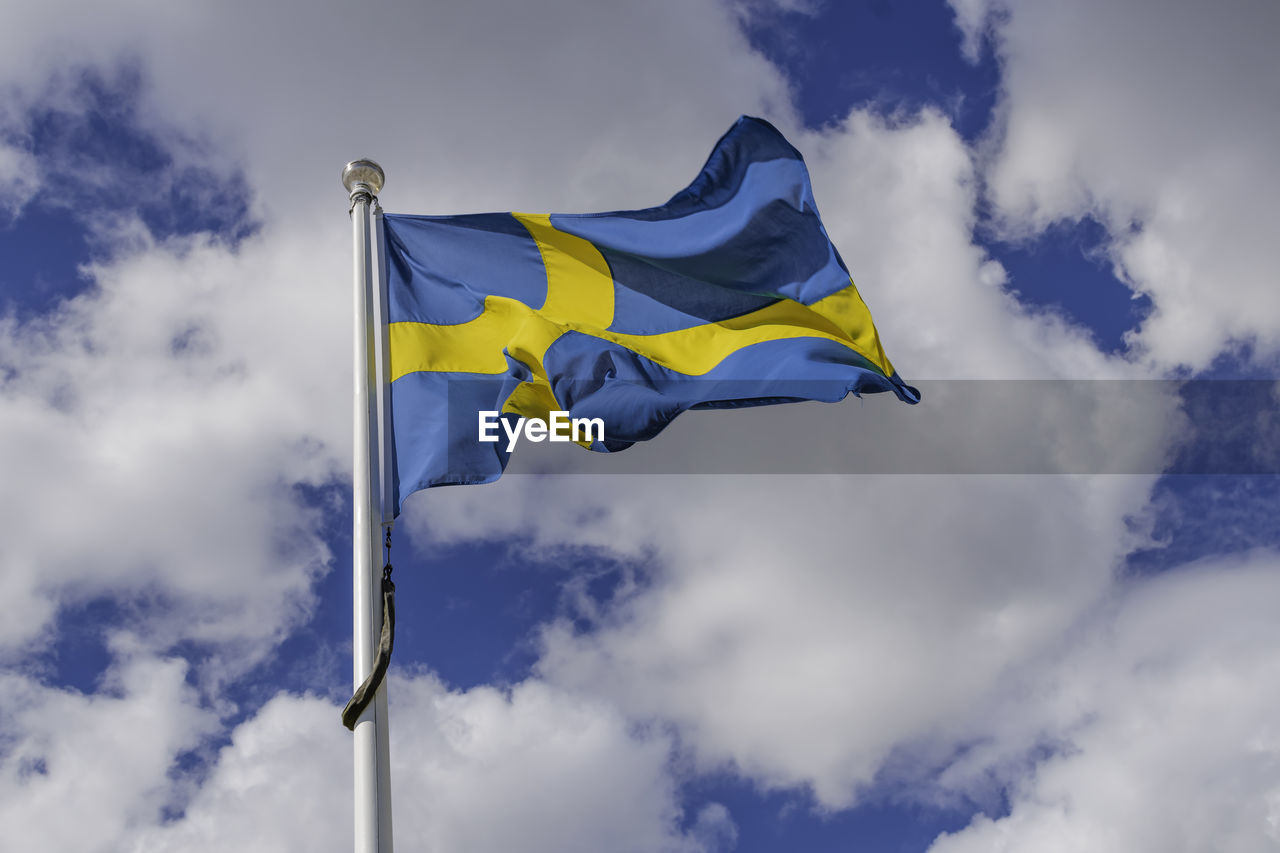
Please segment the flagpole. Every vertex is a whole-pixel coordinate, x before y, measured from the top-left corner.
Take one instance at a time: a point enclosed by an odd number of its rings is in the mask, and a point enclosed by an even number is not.
[[[374,265],[371,208],[386,179],[381,168],[371,160],[358,160],[348,163],[342,173],[343,186],[349,191],[354,245],[354,364],[353,531],[353,682],[357,688],[372,670],[382,619],[378,558],[382,542],[375,532],[384,524],[383,497],[379,474],[378,444],[371,439],[380,434],[377,403],[381,396],[375,367],[382,350],[380,323],[374,326],[381,313],[380,277]],[[354,727],[354,837],[356,853],[392,853],[392,837],[386,690],[385,681]]]

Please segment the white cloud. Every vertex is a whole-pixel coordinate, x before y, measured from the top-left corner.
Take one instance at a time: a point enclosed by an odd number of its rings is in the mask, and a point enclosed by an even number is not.
[[[109,67],[120,61],[140,62],[144,75],[142,114],[152,128],[204,142],[212,157],[244,168],[262,211],[329,224],[323,233],[340,242],[343,199],[336,177],[343,163],[359,155],[378,158],[389,174],[383,203],[405,212],[535,209],[573,210],[600,205],[641,206],[662,201],[696,170],[709,145],[741,111],[789,117],[789,97],[781,74],[749,47],[730,8],[719,2],[666,0],[641,7],[566,0],[514,5],[500,0],[432,6],[387,0],[362,6],[357,18],[341,3],[198,3],[156,14],[142,4],[96,19],[94,4],[48,16],[29,9],[9,10],[0,77],[20,82],[25,104],[43,98],[47,80],[74,64]]]
[[[1004,677],[1110,593],[1114,569],[1135,539],[1123,520],[1145,504],[1149,479],[1039,477],[645,477],[509,479],[485,489],[420,497],[408,505],[410,533],[448,538],[526,536],[533,551],[552,558],[561,547],[589,547],[630,560],[652,560],[653,574],[608,602],[582,602],[595,627],[583,633],[560,621],[546,631],[539,671],[553,682],[608,696],[636,717],[672,721],[703,768],[731,766],[765,787],[809,787],[824,809],[850,806],[900,745],[933,735],[960,736],[951,723],[979,706]],[[1078,331],[1023,311],[998,288],[1003,274],[973,242],[976,194],[973,165],[961,140],[939,115],[930,111],[891,124],[859,111],[831,131],[802,137],[824,218],[867,295],[890,353],[908,378],[1124,376],[1129,368],[1101,356]],[[795,407],[770,413],[687,414],[671,430],[747,446],[739,434],[770,429],[756,450],[773,457],[806,447],[828,421],[862,447],[882,445],[886,427],[965,453],[990,453],[992,463],[1044,453],[1072,471],[1071,459],[1097,458],[1098,447],[1135,460],[1164,452],[1176,417],[1151,418],[1151,410],[1170,411],[1158,392],[1143,400],[1141,416],[1112,405],[1095,409],[1087,395],[1045,411],[1028,405],[987,408],[949,404],[964,387],[943,385],[936,401],[926,400],[913,410],[881,397],[861,405]]]
[[[974,241],[978,182],[970,150],[941,113],[927,108],[914,116],[898,117],[893,123],[863,110],[851,113],[844,123],[821,134],[808,134],[798,140],[813,173],[816,197],[826,225],[873,312],[890,358],[907,379],[959,379],[1096,378],[1125,376],[1129,369],[1100,355],[1085,333],[1050,316],[1027,313],[1001,289],[1006,274]]]
[[[1130,343],[1152,366],[1205,368],[1220,351],[1244,342],[1256,344],[1260,358],[1274,356],[1280,347],[1280,299],[1273,284],[1276,261],[1269,201],[1280,192],[1280,174],[1269,141],[1280,136],[1280,100],[1274,85],[1274,45],[1280,36],[1280,8],[1268,3],[1124,2],[966,2],[952,2],[970,46],[992,27],[1003,72],[999,131],[987,174],[991,198],[1006,231],[1016,236],[1038,232],[1053,222],[1094,216],[1111,230],[1110,252],[1119,275],[1137,292],[1151,296],[1154,310]]]
[[[332,451],[343,433],[333,420],[317,416],[327,398],[338,411],[342,394],[306,374],[317,368],[339,372],[344,359],[300,345],[280,347],[281,334],[308,342],[343,333],[300,294],[307,286],[261,287],[259,274],[284,261],[300,273],[313,267],[301,246],[262,237],[238,252],[200,239],[144,247],[92,272],[99,289],[77,297],[49,316],[23,324],[5,320],[0,346],[6,416],[0,422],[0,449],[10,487],[3,490],[5,583],[12,615],[0,630],[0,642],[11,649],[30,642],[46,629],[59,603],[77,603],[105,594],[129,601],[166,601],[135,627],[164,645],[182,638],[240,644],[251,660],[304,615],[310,603],[310,584],[330,558],[319,536],[320,514],[301,505],[289,491],[294,482],[322,483],[342,470]]]
[[[92,695],[47,686],[13,672],[0,673],[0,720],[4,725],[4,739],[0,743],[0,820],[4,821],[6,844],[18,849],[89,852],[119,850],[119,839],[137,825],[154,822],[174,798],[174,781],[169,774],[177,753],[196,747],[216,722],[209,712],[200,708],[195,691],[184,683],[187,665],[179,660],[142,656],[128,656],[109,671],[104,689]]]
[[[636,717],[673,722],[703,769],[731,767],[765,787],[811,788],[821,808],[847,808],[901,745],[931,736],[960,737],[952,723],[979,707],[1004,678],[1110,593],[1114,569],[1135,540],[1123,519],[1144,506],[1149,479],[1041,477],[629,478],[511,479],[485,489],[421,497],[408,505],[410,533],[448,538],[526,536],[533,551],[552,559],[561,547],[589,547],[629,560],[652,559],[653,574],[607,602],[580,602],[595,626],[584,633],[561,621],[546,630],[539,672],[552,682],[607,696]],[[1101,355],[1077,329],[1025,312],[999,288],[1004,273],[974,243],[976,184],[970,153],[939,114],[929,111],[890,123],[858,111],[829,132],[800,136],[827,225],[867,296],[891,355],[908,378],[1040,378],[1125,376],[1131,369]],[[1155,388],[1138,416],[1114,406],[1094,408],[1086,395],[1044,412],[1028,405],[977,409],[947,403],[964,389],[947,385],[932,403],[927,386],[925,404],[885,418],[877,413],[892,400],[764,413],[734,412],[732,425],[708,412],[683,416],[672,432],[709,435],[719,444],[746,445],[740,434],[771,427],[761,453],[785,455],[776,445],[804,448],[828,420],[863,446],[875,446],[887,426],[963,453],[979,450],[999,461],[1044,453],[1072,471],[1071,459],[1097,458],[1098,448],[1149,460],[1165,450],[1175,418],[1151,418],[1151,410],[1170,410]]]
[[[35,157],[27,151],[0,142],[0,211],[4,211],[6,220],[16,217],[40,188],[40,170]]]
[[[348,449],[349,233],[337,174],[344,160],[363,153],[381,157],[391,176],[386,200],[412,212],[481,207],[575,208],[656,202],[649,179],[672,192],[695,171],[707,146],[739,110],[785,109],[786,92],[775,70],[747,48],[730,12],[714,3],[674,3],[662,10],[567,2],[538,7],[475,4],[432,9],[428,22],[417,4],[387,3],[362,12],[381,27],[365,73],[351,73],[360,54],[347,34],[348,11],[305,4],[250,9],[215,3],[157,15],[142,7],[119,9],[102,19],[85,9],[44,16],[31,8],[8,9],[0,73],[16,95],[7,120],[21,122],[24,108],[85,109],[75,90],[80,68],[100,69],[109,81],[122,62],[140,76],[138,126],[176,158],[175,170],[194,159],[226,172],[242,166],[265,228],[236,248],[197,238],[156,243],[134,219],[95,225],[117,252],[90,270],[93,288],[47,317],[23,325],[5,319],[0,347],[5,413],[0,429],[7,476],[0,541],[14,617],[1,623],[0,646],[17,648],[46,632],[60,605],[98,595],[173,597],[166,625],[152,625],[161,645],[182,637],[247,643],[237,658],[251,661],[308,611],[309,583],[328,564],[318,514],[302,508],[289,492],[293,483],[323,483],[345,471]]]
[[[408,212],[630,208],[660,202],[692,177],[711,143],[739,112],[766,113],[808,153],[824,217],[876,313],[890,353],[907,378],[1120,377],[1132,368],[1099,355],[1079,330],[1025,312],[1000,290],[1004,273],[973,244],[977,177],[970,153],[938,112],[884,121],[862,112],[822,134],[796,132],[784,78],[748,47],[728,6],[713,4],[487,3],[366,5],[367,45],[349,32],[349,9],[321,4],[206,3],[165,8],[8,4],[0,15],[0,81],[15,93],[8,126],[44,97],[72,90],[77,68],[137,63],[142,126],[180,161],[245,175],[263,231],[234,248],[204,237],[157,242],[130,218],[106,227],[118,250],[91,269],[93,289],[33,323],[0,322],[0,602],[0,645],[8,654],[49,637],[59,607],[103,595],[138,605],[138,647],[154,650],[188,638],[222,645],[197,680],[216,703],[219,680],[250,664],[307,615],[314,578],[328,566],[321,513],[292,499],[291,486],[344,476],[348,449],[349,234],[337,172],[348,158],[373,155],[388,169],[387,207]],[[1113,567],[1130,542],[1122,519],[1145,502],[1146,480],[905,478],[519,481],[419,498],[408,527],[423,513],[453,536],[528,535],[538,548],[590,545],[612,555],[654,558],[654,576],[602,606],[587,634],[551,625],[540,669],[550,681],[450,694],[426,676],[394,682],[398,846],[430,842],[478,850],[692,850],[732,845],[732,817],[711,805],[682,828],[666,735],[631,731],[637,717],[672,720],[703,767],[731,763],[764,786],[811,786],[822,806],[845,807],[900,743],[957,731],[1015,668],[1036,656],[1111,591]],[[59,827],[62,850],[127,839],[146,848],[323,847],[349,834],[349,741],[327,701],[280,695],[238,729],[177,821],[157,823],[174,757],[210,725],[177,665],[141,653],[119,696],[82,696],[7,674],[22,750],[5,754],[10,814],[86,801],[85,824]],[[1244,259],[1224,270],[1245,289],[1258,251],[1232,214],[1201,236],[1198,205],[1235,210],[1189,171],[1187,206],[1170,205],[1137,168],[1151,146],[1114,142],[1090,123],[1101,166],[1082,172],[1087,194],[1061,175],[1069,155],[1009,161],[992,173],[997,200],[1040,225],[1102,198],[1116,223],[1139,210],[1148,229],[1117,250],[1129,273],[1168,316],[1198,307],[1200,296],[1150,272],[1161,262],[1215,281],[1192,262],[1223,240]],[[144,721],[164,735],[134,762],[132,742],[109,741],[118,717]],[[1087,412],[1070,412],[1048,430],[1050,444],[1106,434]],[[1156,320],[1143,338],[1158,364],[1171,360]],[[87,743],[51,722],[67,716],[104,741]],[[1020,144],[1018,94],[1010,95],[1010,151]],[[1011,87],[1042,78],[1008,60]],[[1185,170],[1190,143],[1176,143],[1164,157]],[[1167,435],[1137,436],[1135,453],[1160,447]],[[1195,358],[1222,345],[1224,333],[1204,338]],[[1029,422],[994,420],[1013,436]],[[1084,108],[1067,98],[1053,119]],[[1233,283],[1220,311],[1238,310]],[[1223,194],[1240,178],[1227,166]]]
[[[742,111],[788,116],[786,86],[773,67],[749,50],[730,10],[711,2],[639,7],[560,2],[538,6],[493,2],[447,6],[383,3],[362,12],[378,29],[365,47],[348,30],[350,10],[314,4],[205,4],[157,11],[142,4],[101,12],[94,4],[9,8],[0,13],[0,83],[10,95],[5,128],[21,130],[32,109],[86,110],[76,88],[85,69],[117,82],[138,73],[136,128],[174,158],[170,173],[194,164],[226,176],[242,168],[262,231],[234,247],[205,236],[158,241],[130,215],[81,210],[107,253],[88,272],[89,290],[44,317],[0,326],[3,601],[0,646],[11,661],[52,641],[60,608],[106,596],[125,607],[139,649],[165,649],[184,639],[214,644],[193,677],[206,701],[225,708],[222,680],[242,673],[310,612],[313,580],[328,566],[323,509],[309,509],[291,495],[294,483],[324,484],[344,474],[349,446],[349,230],[337,173],[353,156],[378,156],[391,177],[383,202],[403,211],[617,207],[660,202],[695,172],[710,142]],[[687,837],[667,769],[671,744],[662,736],[633,737],[628,720],[609,706],[531,683],[506,696],[490,690],[451,696],[423,681],[396,683],[397,754],[407,756],[397,768],[399,847],[414,850],[415,838],[461,839],[479,849],[696,851],[732,843],[732,819],[712,807],[693,819]],[[236,731],[179,819],[160,825],[158,809],[178,795],[169,774],[178,751],[195,745],[196,694],[178,680],[175,696],[136,695],[158,730],[179,729],[133,756],[133,739],[111,741],[107,714],[80,723],[129,760],[127,781],[103,763],[74,755],[79,736],[53,728],[43,736],[58,763],[13,765],[6,805],[16,816],[83,800],[85,817],[31,843],[47,850],[320,847],[349,835],[349,740],[328,703],[280,696]],[[60,692],[12,674],[24,697]],[[6,736],[36,730],[25,716],[5,718]],[[78,779],[75,798],[54,792],[50,780]],[[92,712],[113,707],[106,696],[75,697]],[[97,167],[76,173],[92,187],[106,186]]]
[[[1041,728],[988,728],[988,748],[1021,750],[1035,737],[1058,744],[1057,752],[1011,783],[1009,815],[994,820],[981,816],[965,829],[937,840],[932,853],[1027,850],[1166,851],[1272,851],[1280,841],[1276,823],[1280,798],[1280,735],[1273,712],[1280,699],[1280,640],[1272,606],[1280,589],[1280,563],[1274,553],[1260,553],[1225,564],[1208,563],[1133,585],[1119,603],[1078,632],[1078,642],[1039,672],[1028,673],[1022,689],[1005,697],[1010,707],[988,720],[1019,720]],[[990,763],[990,752],[967,759],[968,771]]]
[[[97,695],[49,687],[14,673],[0,675],[0,717],[6,728],[0,759],[0,808],[8,844],[51,852],[225,850],[307,851],[349,843],[352,822],[351,735],[339,723],[339,707],[319,698],[279,693],[233,731],[203,775],[178,769],[180,754],[206,746],[222,732],[213,713],[201,707],[194,689],[184,683],[186,664],[124,651],[131,643],[122,639],[121,657]],[[449,693],[434,677],[425,675],[392,679],[394,799],[399,850],[465,849],[472,851],[661,851],[665,853],[713,853],[737,831],[725,808],[714,802],[685,824],[669,771],[671,740],[660,732],[638,733],[614,708],[534,682],[521,683],[508,694],[489,688]]]
[[[989,18],[993,4],[990,0],[948,0],[955,16],[956,24],[962,34],[962,54],[972,63],[980,60],[985,38],[989,35]]]
[[[73,586],[83,595],[125,593],[152,586],[194,604],[178,621],[181,635],[209,639],[253,635],[268,643],[306,610],[306,587],[328,558],[317,539],[318,521],[289,498],[292,482],[320,482],[345,469],[345,347],[320,343],[347,340],[346,231],[335,172],[355,152],[381,156],[391,175],[386,195],[411,211],[469,207],[591,208],[655,203],[690,178],[709,143],[737,110],[773,110],[787,124],[785,88],[776,71],[747,49],[729,11],[714,4],[678,4],[664,14],[564,3],[536,10],[503,8],[501,30],[484,4],[435,11],[429,27],[395,4],[367,12],[380,22],[378,72],[353,76],[335,57],[349,55],[332,10],[254,11],[255,28],[225,4],[163,16],[122,13],[102,22],[77,62],[111,65],[128,57],[141,70],[142,124],[182,158],[200,156],[192,139],[215,143],[213,159],[240,159],[265,229],[235,250],[198,240],[157,245],[135,232],[131,250],[92,269],[96,288],[38,324],[5,326],[7,460],[24,488],[6,495],[11,528],[5,562],[30,568],[6,577],[20,606],[3,639],[11,646],[38,637]],[[929,113],[893,129],[862,113],[825,138],[808,138],[825,212],[881,319],[891,350],[909,376],[1043,376],[1113,372],[1074,331],[1020,314],[996,286],[1001,274],[971,243],[972,166],[960,140],[938,115]],[[68,51],[91,36],[72,16],[41,17],[26,9],[23,33],[3,67],[22,92],[66,91]],[[460,68],[520,69],[519,75],[454,75]],[[420,86],[406,81],[445,79],[452,85]],[[62,509],[57,524],[41,507]]]
[[[576,697],[535,682],[520,684],[509,695],[487,687],[449,693],[430,675],[395,679],[391,682],[393,798],[397,850],[416,851],[451,849],[474,851],[654,851],[662,853],[711,853],[720,839],[733,836],[733,823],[721,805],[712,804],[696,818],[687,836],[680,831],[681,815],[667,768],[671,743],[662,735],[634,735],[624,717],[601,703]],[[352,818],[350,736],[339,724],[337,707],[320,699],[280,694],[236,730],[180,819],[137,832],[134,849],[195,851],[237,849],[307,851],[348,843]]]
[[[143,851],[261,850],[296,851],[323,849],[349,842],[352,813],[350,734],[338,723],[338,708],[319,698],[279,694],[231,733],[230,743],[223,747],[179,817],[166,823],[152,822],[128,834],[128,849]],[[114,844],[125,847],[124,839],[117,839]]]
[[[823,807],[850,805],[898,744],[943,731],[983,701],[1008,671],[1048,645],[1110,590],[1113,568],[1129,544],[1122,516],[1145,501],[1146,479],[1044,477],[757,477],[685,478],[509,478],[495,486],[421,504],[433,529],[485,537],[526,534],[535,551],[552,560],[561,546],[584,546],[651,561],[651,576],[639,586],[624,583],[617,598],[584,613],[594,627],[583,633],[560,621],[546,630],[539,672],[551,682],[609,697],[637,718],[673,721],[703,769],[730,766],[767,787],[811,787]]]
[[[432,679],[393,683],[395,722],[391,737],[401,774],[395,778],[398,836],[417,840],[423,849],[567,851],[661,851],[696,853],[732,830],[732,821],[718,811],[696,821],[690,837],[679,832],[681,816],[668,768],[671,743],[660,731],[635,734],[628,719],[605,703],[531,681],[516,686],[508,696],[493,688],[478,688],[462,693],[444,693]]]

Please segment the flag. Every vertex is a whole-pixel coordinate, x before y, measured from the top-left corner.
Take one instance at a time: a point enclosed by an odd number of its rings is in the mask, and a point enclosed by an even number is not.
[[[652,436],[687,409],[748,406],[802,400],[838,401],[851,393],[889,391],[914,404],[920,395],[900,379],[886,356],[868,311],[820,220],[802,157],[771,124],[745,115],[719,140],[698,177],[663,206],[649,209],[580,215],[504,213],[448,216],[384,215],[383,221],[388,297],[389,372],[395,506],[397,513],[409,493],[435,485],[487,483],[500,477],[510,456],[507,429],[521,417],[545,422],[565,412],[553,426],[583,423],[570,437],[593,450],[611,453]],[[486,412],[503,414],[488,416],[489,442],[480,440]]]

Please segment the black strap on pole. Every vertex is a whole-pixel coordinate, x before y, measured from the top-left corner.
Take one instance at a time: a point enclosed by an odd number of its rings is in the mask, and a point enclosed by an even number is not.
[[[391,579],[393,568],[390,562],[391,532],[388,526],[384,544],[386,556],[382,577],[383,616],[379,642],[372,670],[365,680],[355,692],[342,712],[342,720],[345,727],[354,731],[356,723],[374,697],[386,674],[394,642],[395,620],[395,607],[394,600],[395,586]]]

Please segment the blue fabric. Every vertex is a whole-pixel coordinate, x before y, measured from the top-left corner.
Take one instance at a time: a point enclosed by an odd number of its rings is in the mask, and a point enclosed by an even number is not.
[[[443,217],[388,215],[384,217],[389,283],[389,321],[414,321],[455,325],[475,318],[482,310],[485,295],[506,296],[537,305],[545,298],[546,282],[537,246],[527,230],[508,213]]]
[[[805,339],[800,347],[795,339],[767,341],[733,353],[706,374],[691,377],[642,357],[614,344],[569,331],[552,345],[544,362],[557,397],[571,417],[602,418],[607,426],[606,440],[591,447],[599,451],[614,452],[657,435],[678,414],[688,409],[744,407],[808,400],[835,402],[852,393],[891,391],[914,403],[914,391],[881,374],[868,362],[853,364],[847,349],[830,341]]]
[[[607,265],[612,285],[612,315],[604,328],[586,328],[572,316],[526,315],[560,330],[534,363],[524,364],[500,344],[508,367],[501,373],[416,368],[396,378],[391,387],[397,514],[408,494],[430,486],[489,482],[498,478],[508,462],[505,436],[494,444],[477,441],[478,411],[508,409],[507,417],[541,415],[517,390],[544,374],[558,408],[575,417],[604,419],[607,435],[591,449],[610,453],[651,437],[688,409],[759,405],[800,400],[838,401],[851,393],[889,391],[909,403],[920,395],[896,375],[870,329],[875,351],[857,352],[850,344],[868,329],[839,329],[818,310],[793,311],[785,322],[752,326],[756,317],[795,303],[804,307],[854,289],[847,269],[823,229],[801,155],[768,122],[744,116],[720,139],[699,176],[664,205],[653,209],[549,217],[554,230],[588,241]],[[514,299],[538,313],[550,289],[539,244],[522,222],[509,214],[436,217],[385,215],[390,322],[460,328],[493,310],[493,298]],[[684,330],[735,342],[742,329],[778,329],[778,336],[741,347],[717,346],[705,352],[728,353],[715,364],[679,348],[662,352],[663,363],[638,351],[654,352],[643,339],[620,345],[607,334],[663,337]]]

